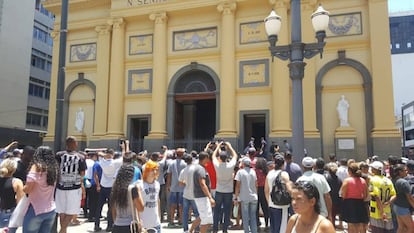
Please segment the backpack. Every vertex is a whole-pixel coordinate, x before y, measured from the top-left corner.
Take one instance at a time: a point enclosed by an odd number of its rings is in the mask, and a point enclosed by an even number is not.
[[[280,206],[289,205],[291,202],[291,197],[289,192],[287,191],[286,184],[282,182],[281,177],[281,175],[282,171],[280,171],[278,175],[276,177],[273,184],[271,192],[271,199],[274,204]]]

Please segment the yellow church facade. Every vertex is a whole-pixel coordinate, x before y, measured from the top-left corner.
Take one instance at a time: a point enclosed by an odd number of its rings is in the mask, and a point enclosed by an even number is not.
[[[69,5],[66,55],[63,124],[63,134],[77,136],[82,148],[107,147],[117,148],[119,139],[128,138],[131,142],[133,150],[159,151],[160,145],[179,146],[199,150],[209,141],[219,138],[229,142],[241,152],[252,136],[256,139],[256,147],[260,147],[260,137],[264,137],[268,144],[282,144],[283,139],[291,143],[292,133],[292,91],[289,76],[288,61],[272,60],[263,20],[273,8],[282,18],[282,28],[279,34],[278,46],[290,44],[290,0],[70,0]],[[375,154],[381,155],[400,154],[401,148],[400,135],[394,124],[389,27],[387,0],[302,0],[302,40],[306,43],[315,42],[310,16],[321,3],[331,14],[323,56],[307,60],[303,82],[303,99],[305,147],[309,155],[316,157],[335,153],[340,156],[363,158]],[[48,133],[44,139],[46,144],[53,144],[56,118],[56,91],[59,50],[59,33],[61,0],[47,0],[44,5],[56,15],[56,25],[53,33],[54,43]],[[340,123],[337,107],[342,97],[347,101],[347,126]]]

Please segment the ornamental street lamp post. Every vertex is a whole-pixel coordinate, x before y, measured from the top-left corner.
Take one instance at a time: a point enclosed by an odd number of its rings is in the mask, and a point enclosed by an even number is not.
[[[310,59],[319,53],[322,59],[323,49],[325,45],[324,39],[326,35],[325,31],[328,26],[329,20],[329,12],[325,11],[321,5],[311,16],[313,28],[316,32],[317,43],[302,43],[301,28],[301,0],[291,0],[291,44],[287,45],[276,46],[277,38],[281,25],[281,17],[273,10],[265,20],[265,27],[268,38],[270,44],[269,49],[272,56],[272,62],[275,56],[282,60],[289,60],[289,75],[292,82],[292,150],[296,157],[300,159],[304,157],[304,136],[303,107],[302,80],[304,77],[304,70],[306,63],[303,62],[304,58]]]
[[[64,97],[65,73],[66,46],[67,30],[68,5],[68,0],[62,0],[61,13],[60,37],[59,52],[59,58],[57,84],[56,110],[55,124],[54,147],[54,151],[57,152],[63,149],[62,147],[64,139],[62,133],[63,135],[63,119]]]

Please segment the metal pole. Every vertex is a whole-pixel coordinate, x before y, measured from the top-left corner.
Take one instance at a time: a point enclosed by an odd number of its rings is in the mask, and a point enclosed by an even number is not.
[[[299,162],[304,156],[304,133],[303,110],[303,102],[302,85],[302,81],[304,77],[304,69],[306,64],[303,60],[304,44],[302,43],[301,30],[301,4],[300,0],[291,0],[291,37],[292,41],[291,48],[291,54],[289,66],[290,77],[292,81],[292,150],[295,157]]]
[[[66,46],[67,28],[68,4],[68,0],[62,0],[61,11],[60,35],[59,52],[59,59],[58,70],[57,85],[56,108],[55,130],[54,141],[54,150],[55,152],[59,151],[63,149],[62,147],[64,139],[62,133],[63,116],[64,98],[65,71]]]
[[[403,143],[402,148],[403,146],[402,151],[402,157],[404,157],[406,149],[406,145],[405,138],[406,137],[405,132],[404,115],[404,113],[405,105],[402,105],[401,110],[401,116],[402,132],[402,145]]]

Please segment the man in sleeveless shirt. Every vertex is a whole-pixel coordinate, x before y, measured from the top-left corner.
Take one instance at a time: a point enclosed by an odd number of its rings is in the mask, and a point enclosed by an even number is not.
[[[76,138],[73,135],[66,138],[66,150],[58,152],[56,156],[59,166],[59,179],[56,188],[55,200],[56,202],[56,211],[59,215],[60,219],[60,227],[61,225],[60,233],[66,233],[67,228],[73,217],[79,213],[81,201],[82,197],[86,195],[83,185],[83,176],[85,175],[86,165],[84,157],[76,151],[78,146]]]

